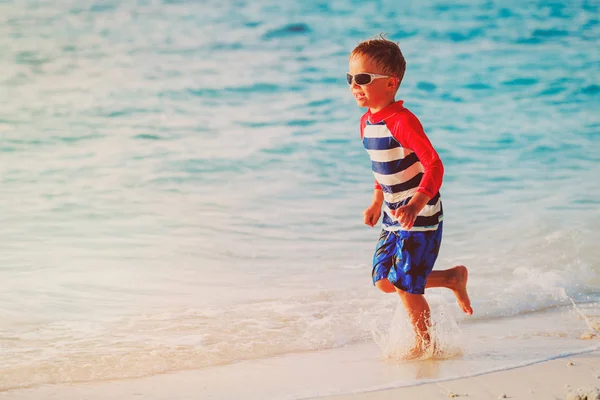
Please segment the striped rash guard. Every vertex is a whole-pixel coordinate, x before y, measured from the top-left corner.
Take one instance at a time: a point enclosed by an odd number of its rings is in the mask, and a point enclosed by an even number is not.
[[[407,204],[415,193],[421,192],[432,198],[418,215],[410,231],[427,231],[436,230],[443,219],[442,203],[439,192],[442,182],[444,170],[441,160],[424,132],[423,128],[416,116],[403,106],[403,101],[398,101],[376,113],[366,112],[361,119],[361,137],[364,146],[369,154],[375,179],[375,189],[382,189],[384,196],[383,218],[382,225],[383,229],[389,231],[402,230],[400,223],[389,212]]]

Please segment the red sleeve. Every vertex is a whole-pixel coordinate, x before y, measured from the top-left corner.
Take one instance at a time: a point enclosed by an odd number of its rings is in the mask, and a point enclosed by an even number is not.
[[[360,134],[361,140],[363,139],[364,135],[364,127],[366,126],[366,122],[368,117],[368,113],[365,113],[362,117],[360,123]],[[382,189],[378,182],[375,179],[374,186],[374,190],[382,190]]]
[[[425,194],[432,198],[438,193],[442,184],[444,169],[442,162],[425,133],[421,124],[417,117],[409,111],[405,110],[398,119],[394,125],[392,130],[392,134],[400,143],[404,147],[414,151],[424,168],[424,175],[418,188],[417,191]]]

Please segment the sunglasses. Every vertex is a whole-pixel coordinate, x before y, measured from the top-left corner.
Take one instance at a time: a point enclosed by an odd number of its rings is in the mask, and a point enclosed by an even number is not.
[[[347,72],[346,76],[348,84],[351,85],[353,81],[358,85],[364,86],[372,83],[374,79],[383,78],[390,78],[390,76],[376,74],[366,73],[360,73],[353,75]]]

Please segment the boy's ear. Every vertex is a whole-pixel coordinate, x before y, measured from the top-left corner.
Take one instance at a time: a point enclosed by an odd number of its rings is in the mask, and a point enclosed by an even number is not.
[[[396,78],[389,78],[387,83],[387,87],[393,89],[395,89],[397,86],[398,79]]]

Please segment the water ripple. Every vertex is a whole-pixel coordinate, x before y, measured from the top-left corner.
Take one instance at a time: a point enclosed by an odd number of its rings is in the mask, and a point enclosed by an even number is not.
[[[263,37],[266,39],[283,38],[310,33],[311,31],[310,27],[304,23],[292,23],[279,28],[268,31]]]

